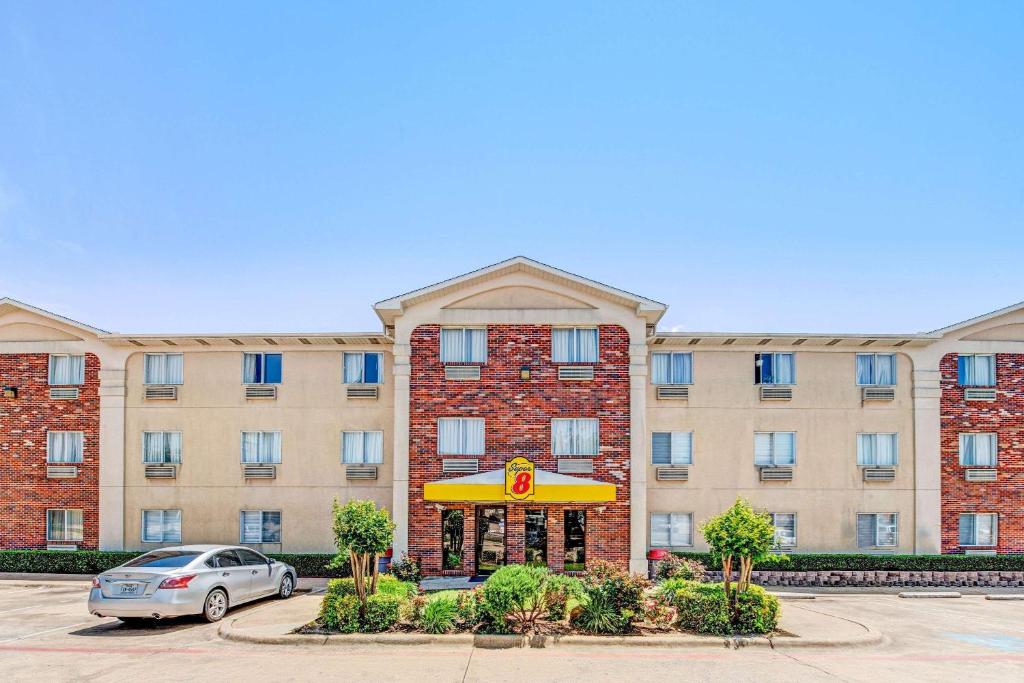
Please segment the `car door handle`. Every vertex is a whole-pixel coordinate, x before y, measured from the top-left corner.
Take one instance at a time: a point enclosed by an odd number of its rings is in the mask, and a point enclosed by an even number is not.
[[[258,574],[258,570],[252,570],[251,574],[256,575]]]
[[[222,572],[222,576],[224,576],[226,577],[231,575],[231,573],[229,572]]]

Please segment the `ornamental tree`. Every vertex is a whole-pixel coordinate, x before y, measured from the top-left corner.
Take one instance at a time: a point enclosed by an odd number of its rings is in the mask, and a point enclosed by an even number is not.
[[[771,549],[774,543],[774,526],[768,513],[756,513],[746,500],[738,498],[731,508],[703,523],[702,532],[714,558],[721,562],[725,592],[730,604],[730,611],[734,619],[737,615],[737,595],[746,591],[749,586],[752,569],[755,563],[772,557]],[[738,561],[739,579],[734,586],[732,580],[733,568]]]
[[[336,499],[333,504],[333,529],[338,553],[331,566],[340,566],[346,559],[350,562],[355,591],[360,603],[360,613],[364,614],[368,595],[375,594],[377,587],[379,557],[391,547],[395,525],[386,510],[378,509],[372,500],[351,500],[342,507]]]

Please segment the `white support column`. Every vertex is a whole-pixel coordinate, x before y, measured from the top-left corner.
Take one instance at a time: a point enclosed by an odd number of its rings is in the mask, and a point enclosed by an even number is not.
[[[646,329],[642,329],[640,333],[631,335],[630,352],[630,483],[630,570],[635,573],[647,574],[647,539],[648,535],[647,492],[647,464],[648,454],[646,428],[647,363],[648,349],[645,336]]]
[[[408,551],[409,511],[409,412],[410,390],[410,360],[411,346],[408,342],[408,334],[403,343],[395,343],[393,347],[394,379],[395,384],[394,389],[393,494],[392,517],[396,524],[393,546],[395,560]]]
[[[104,359],[99,373],[100,421],[99,448],[99,549],[104,550],[124,550],[124,535],[125,409],[125,379],[124,358],[117,358],[118,365],[108,365],[111,359]]]
[[[941,395],[939,359],[932,354],[921,354],[913,357],[914,364],[913,377],[915,492],[914,549],[915,554],[937,554],[941,552],[941,498],[940,401]]]

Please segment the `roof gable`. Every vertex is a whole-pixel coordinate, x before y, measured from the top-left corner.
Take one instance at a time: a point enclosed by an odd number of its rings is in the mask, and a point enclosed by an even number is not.
[[[987,329],[1007,326],[1014,323],[1024,322],[1024,301],[984,314],[954,324],[934,331],[933,334],[945,337],[950,336],[961,338],[975,335]],[[990,322],[994,324],[983,325]],[[965,334],[955,334],[961,332]]]
[[[34,328],[43,327],[39,323],[54,323],[46,327],[53,327],[65,334],[78,335],[83,333],[89,336],[96,336],[110,333],[105,331],[40,308],[35,307],[11,298],[0,298],[0,321],[10,316],[17,319],[9,320],[8,324],[16,324]],[[39,330],[34,330],[32,334],[37,334]],[[29,314],[20,316],[17,314]]]

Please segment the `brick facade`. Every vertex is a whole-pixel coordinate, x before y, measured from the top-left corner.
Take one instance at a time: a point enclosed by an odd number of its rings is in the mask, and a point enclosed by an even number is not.
[[[993,401],[965,401],[963,388],[958,385],[957,354],[947,354],[941,361],[941,405],[942,553],[962,552],[958,537],[959,513],[999,513],[997,553],[1024,553],[1024,354],[996,354],[997,399]],[[959,436],[960,432],[995,432],[998,444],[997,482],[967,482],[964,478],[964,467],[959,464]]]
[[[440,326],[427,325],[416,328],[411,339],[409,458],[409,555],[420,559],[425,575],[441,573],[441,512],[423,500],[424,483],[461,476],[442,473],[442,459],[437,453],[437,418],[442,417],[481,417],[485,419],[485,455],[479,457],[480,472],[502,469],[506,461],[518,455],[532,459],[539,470],[557,471],[557,459],[551,453],[551,418],[592,417],[599,418],[600,454],[594,457],[594,474],[585,477],[616,484],[616,501],[605,504],[540,504],[508,502],[506,506],[506,563],[524,562],[525,511],[545,508],[548,514],[548,565],[555,570],[563,569],[563,510],[586,509],[586,560],[607,559],[628,566],[630,542],[630,452],[629,333],[615,325],[599,326],[600,348],[593,381],[559,381],[556,365],[551,362],[551,325],[488,325],[488,361],[481,367],[480,381],[447,381],[439,355]],[[445,507],[464,510],[463,574],[475,574],[474,558],[475,520],[473,504],[452,504]],[[520,370],[529,366],[530,380],[520,379]]]
[[[0,505],[0,548],[46,548],[46,509],[82,509],[84,533],[79,548],[96,549],[98,542],[99,403],[99,358],[92,354],[85,354],[85,382],[80,387],[78,400],[57,400],[49,398],[48,371],[49,354],[0,354],[0,385],[17,387],[17,398],[0,398],[0,491],[4,492]],[[47,434],[49,430],[84,432],[83,462],[78,463],[78,476],[73,479],[47,479]]]

